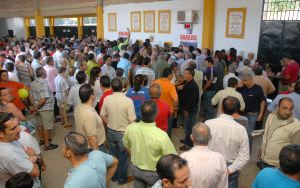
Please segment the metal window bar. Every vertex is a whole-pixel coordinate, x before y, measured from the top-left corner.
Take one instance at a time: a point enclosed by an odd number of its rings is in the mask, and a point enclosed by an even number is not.
[[[300,0],[266,0],[264,1],[263,14],[263,20],[288,20],[293,21],[300,20]]]

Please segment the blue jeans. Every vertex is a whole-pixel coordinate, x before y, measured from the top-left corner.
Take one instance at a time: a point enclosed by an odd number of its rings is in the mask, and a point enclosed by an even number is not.
[[[229,175],[228,180],[228,188],[238,188],[238,183],[239,171],[237,171]]]
[[[190,137],[192,133],[192,129],[195,124],[196,120],[197,110],[196,111],[190,112],[188,112],[188,116],[186,117],[184,117],[184,123],[185,135],[184,144],[189,147],[193,147],[193,143]]]
[[[214,116],[214,111],[213,106],[211,102],[211,100],[214,96],[216,92],[215,90],[207,90],[209,91],[205,91],[203,96],[204,104],[204,112],[205,120],[208,120],[214,118],[215,114]]]
[[[128,154],[126,148],[124,147],[122,139],[123,139],[123,132],[114,131],[114,130],[108,128],[107,131],[107,137],[110,150],[111,154],[117,158],[119,162],[117,168],[117,169],[112,180],[114,181],[118,181],[119,184],[123,183],[127,181],[128,159]]]
[[[252,136],[251,134],[254,129],[256,125],[256,121],[258,116],[258,113],[246,113],[245,115],[248,119],[248,126],[246,128],[248,136],[249,142],[249,149],[251,154],[252,148],[252,143],[253,141]]]

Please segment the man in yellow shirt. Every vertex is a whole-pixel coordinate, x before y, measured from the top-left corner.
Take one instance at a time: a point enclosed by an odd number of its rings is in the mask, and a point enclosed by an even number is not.
[[[95,58],[93,53],[89,53],[88,56],[87,69],[87,73],[88,77],[90,77],[90,73],[92,68],[98,66],[100,66],[95,62]]]
[[[156,115],[158,110],[155,101],[145,101],[141,108],[141,121],[138,123],[133,123],[127,127],[123,139],[123,143],[125,148],[127,149],[131,156],[131,164],[132,171],[134,178],[134,188],[145,188],[153,186],[159,178],[156,172],[156,164],[159,159],[163,156],[169,154],[177,154],[173,144],[168,136],[165,132],[160,129],[156,127],[155,120]]]

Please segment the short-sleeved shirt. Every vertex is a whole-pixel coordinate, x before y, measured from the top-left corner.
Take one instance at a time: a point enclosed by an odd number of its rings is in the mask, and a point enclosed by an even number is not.
[[[263,100],[265,100],[265,96],[261,87],[255,84],[250,88],[245,87],[247,86],[240,87],[242,88],[237,88],[237,91],[241,93],[243,97],[245,104],[245,108],[244,112],[255,112],[255,113],[260,111],[260,105]]]
[[[101,107],[102,109],[104,99],[108,96],[112,94],[113,94],[113,90],[111,89],[108,90],[103,92],[103,94],[100,99],[99,104],[99,112],[101,112]]]
[[[138,69],[135,74],[137,75],[142,74],[142,75],[146,75],[148,78],[147,86],[150,86],[155,79],[155,72],[150,68],[146,67],[142,67]]]
[[[46,100],[45,104],[37,111],[44,111],[53,110],[54,108],[54,102],[53,95],[50,90],[48,85],[47,81],[41,78],[38,78],[32,82],[31,87],[30,94],[32,97],[34,104],[37,105],[42,98],[45,98]]]
[[[54,66],[46,65],[42,68],[44,68],[47,74],[46,81],[48,82],[49,86],[51,92],[55,92],[55,78],[57,75],[57,70]]]
[[[19,81],[29,87],[31,83],[31,78],[29,70],[30,65],[25,64],[27,63],[23,63],[21,64],[17,64],[16,67],[18,74]]]
[[[298,63],[294,61],[294,62],[289,63],[285,69],[284,69],[282,73],[284,76],[289,75],[290,75],[290,79],[288,80],[283,82],[284,84],[295,83],[298,81],[299,65]]]
[[[81,101],[79,95],[79,91],[80,87],[84,84],[75,84],[75,85],[71,87],[68,97],[68,104],[73,106],[74,108],[74,110],[77,106],[77,105],[81,104]]]
[[[106,64],[104,64],[101,68],[101,73],[102,75],[106,75],[109,76],[109,77],[111,80],[116,77],[116,73],[115,69],[111,66],[109,66]]]
[[[11,93],[11,94],[13,97],[14,98],[12,102],[16,105],[19,110],[23,110],[25,107],[24,103],[22,101],[19,97],[18,92],[18,90],[25,87],[25,85],[24,84],[12,81],[9,81],[5,83],[3,82],[0,83],[0,87],[6,88],[10,89]]]
[[[76,108],[74,113],[75,123],[76,132],[83,134],[86,137],[96,136],[96,139],[99,146],[103,144],[105,140],[105,131],[104,126],[102,120],[94,108],[95,107],[82,103],[84,104],[79,104]]]
[[[106,97],[103,103],[103,105],[100,113],[101,117],[106,117],[107,115],[108,119],[107,126],[111,129],[117,131],[124,132],[127,126],[132,122],[136,120],[134,105],[132,100],[124,95],[124,93],[120,92],[114,92],[113,94]]]
[[[145,87],[141,87],[139,91],[135,92],[133,88],[131,88],[127,91],[126,96],[132,99],[134,104],[135,110],[136,115],[138,119],[141,119],[141,107],[144,102],[150,99],[149,89]]]
[[[121,58],[119,63],[117,64],[117,68],[122,68],[124,70],[123,77],[128,78],[128,73],[131,68],[131,62],[128,60],[124,58]]]
[[[66,101],[67,99],[66,91],[69,90],[69,85],[66,79],[67,78],[64,78],[60,73],[55,79],[55,84],[56,92],[55,96],[57,100],[62,100]]]
[[[160,98],[162,100],[169,104],[170,107],[172,112],[173,112],[174,108],[174,101],[178,101],[178,97],[175,86],[169,80],[165,78],[160,78],[162,79],[155,80],[154,83],[158,83],[161,87],[162,90]]]
[[[90,77],[90,73],[92,68],[99,66],[96,62],[92,61],[88,61],[87,64],[87,72],[86,70],[88,77]]]
[[[112,156],[104,153],[100,151],[93,151],[88,154],[88,159],[81,164],[77,167],[72,169],[68,171],[68,177],[64,185],[64,188],[81,188],[85,187],[90,188],[105,188],[106,186],[106,179],[107,167],[111,165],[113,160]]]
[[[20,172],[24,172],[29,173],[31,172],[33,168],[33,164],[28,160],[28,156],[25,152],[20,143],[16,141],[12,142],[0,142],[0,188],[5,188],[5,182],[14,175]]]
[[[128,126],[125,132],[123,139],[123,143],[125,147],[131,151],[131,161],[133,165],[143,170],[152,171],[156,171],[156,165],[158,160],[163,156],[169,154],[177,154],[173,144],[167,134],[167,133],[156,127],[156,123],[146,123],[142,121],[138,123],[133,123]]]
[[[284,174],[278,169],[272,168],[264,168],[263,170],[259,172],[259,173],[256,177],[252,185],[252,188],[264,188],[268,187],[277,188],[298,188],[300,187],[300,183],[299,182],[295,180],[290,178]]]
[[[211,80],[212,82],[210,86],[206,88],[207,91],[211,91],[216,90],[216,89],[217,73],[216,68],[207,68],[206,72],[204,74],[204,80],[205,82]]]
[[[168,118],[172,115],[170,106],[167,103],[160,99],[156,99],[155,101],[157,106],[158,112],[156,116],[155,120],[157,127],[161,129],[166,132],[167,132],[168,128]]]

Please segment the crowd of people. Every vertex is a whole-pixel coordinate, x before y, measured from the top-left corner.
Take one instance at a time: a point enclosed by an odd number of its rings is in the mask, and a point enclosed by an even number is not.
[[[131,42],[129,29],[128,36],[117,40],[98,40],[92,36],[81,39],[71,38],[30,38],[26,40],[17,40],[9,38],[1,39],[0,48],[0,188],[35,187],[42,187],[41,172],[47,168],[39,146],[43,146],[43,155],[59,147],[52,140],[56,123],[60,122],[61,126],[75,130],[65,135],[62,146],[63,155],[72,165],[64,185],[65,188],[105,188],[111,180],[122,186],[134,180],[134,188],[173,188],[194,187],[238,188],[239,173],[249,162],[253,146],[253,137],[263,134],[257,165],[261,170],[253,182],[252,188],[278,187],[295,188],[300,186],[300,97],[299,64],[289,55],[285,55],[281,62],[282,70],[276,73],[268,63],[253,59],[255,54],[249,53],[246,60],[235,48],[212,51],[208,49],[199,49],[192,46],[164,47],[153,45],[150,40]],[[183,127],[185,137],[181,139],[172,135],[172,129]],[[179,155],[174,146],[174,139],[183,144],[179,149],[183,152]],[[20,89],[26,89],[29,94],[24,97],[20,95]]]

